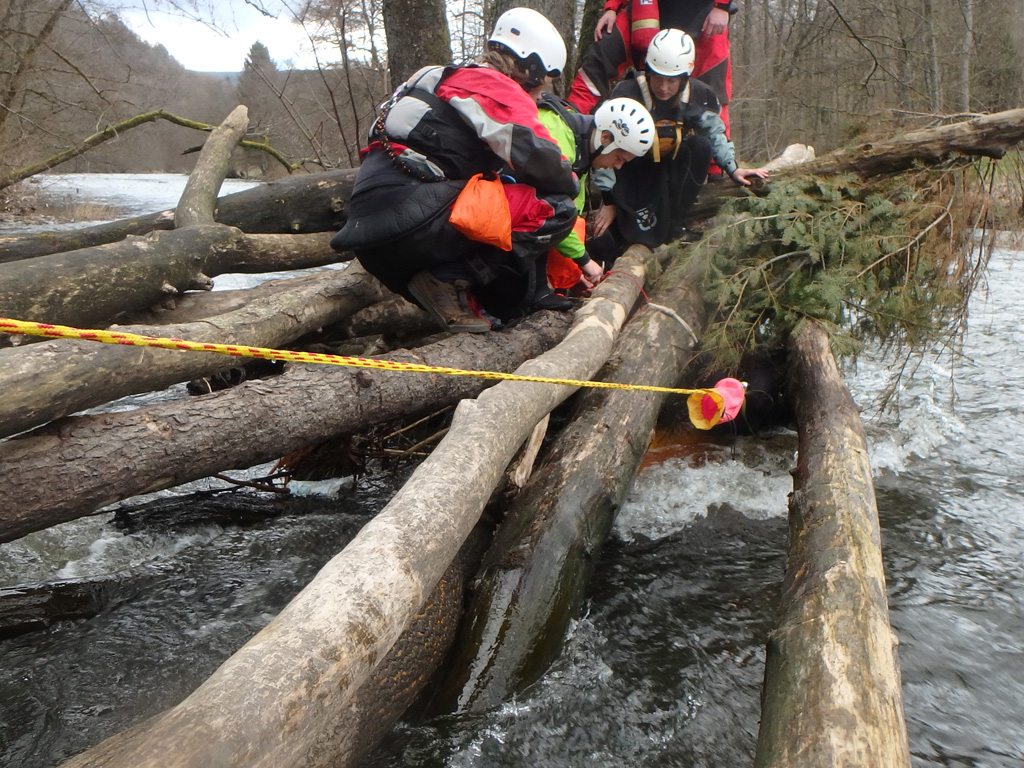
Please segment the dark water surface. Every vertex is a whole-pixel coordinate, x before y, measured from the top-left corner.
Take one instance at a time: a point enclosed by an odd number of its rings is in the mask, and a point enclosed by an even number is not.
[[[514,701],[481,716],[447,717],[426,724],[402,725],[368,765],[437,767],[674,766],[729,768],[751,765],[757,730],[765,648],[784,568],[786,495],[791,488],[793,437],[784,435],[767,442],[708,443],[644,469],[624,506],[590,589],[587,614],[575,623],[564,652],[546,676]],[[893,627],[899,638],[906,715],[914,766],[1024,767],[1024,417],[1021,253],[1002,251],[993,258],[989,294],[975,296],[966,358],[952,371],[947,360],[926,360],[902,390],[900,423],[870,415],[870,403],[885,385],[886,362],[865,360],[847,376],[856,399],[865,407],[879,506]],[[108,579],[117,597],[101,615],[0,642],[0,766],[46,768],[180,699],[271,618],[388,497],[392,489],[371,484],[336,500],[246,501],[243,505],[277,505],[283,516],[244,528],[206,524],[177,527],[148,526],[128,535],[110,526],[109,515],[78,521],[0,547],[0,586],[62,578]]]

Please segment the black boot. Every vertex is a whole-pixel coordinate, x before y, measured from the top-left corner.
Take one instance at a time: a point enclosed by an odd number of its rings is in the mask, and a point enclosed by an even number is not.
[[[534,292],[532,297],[531,306],[531,311],[544,310],[567,311],[573,308],[573,303],[568,299],[555,293],[548,283],[547,278],[547,259],[545,255],[534,260],[533,273]]]

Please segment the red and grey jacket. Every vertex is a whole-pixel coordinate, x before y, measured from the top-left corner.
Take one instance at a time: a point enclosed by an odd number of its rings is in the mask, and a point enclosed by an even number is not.
[[[422,178],[465,179],[479,172],[503,170],[512,174],[517,182],[531,186],[542,194],[564,194],[574,198],[578,190],[578,182],[568,162],[546,128],[539,122],[536,103],[514,80],[488,67],[471,65],[458,67],[427,66],[414,74],[398,91],[388,106],[384,126],[385,136],[380,136],[379,122],[371,132],[369,150],[390,148],[402,163],[414,168]]]

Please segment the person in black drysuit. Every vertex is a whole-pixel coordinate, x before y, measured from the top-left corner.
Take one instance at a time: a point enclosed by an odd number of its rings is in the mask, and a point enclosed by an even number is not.
[[[596,185],[601,191],[603,205],[596,217],[590,247],[591,257],[604,260],[606,268],[628,245],[639,244],[654,247],[673,240],[693,241],[700,236],[687,228],[687,217],[706,181],[712,158],[736,184],[749,185],[749,178],[767,176],[763,170],[738,168],[732,143],[726,138],[724,126],[718,114],[718,101],[713,91],[703,83],[689,76],[693,68],[694,48],[692,40],[681,30],[660,31],[649,46],[645,72],[632,74],[615,86],[611,95],[635,99],[649,108],[657,127],[658,137],[652,152],[616,171],[600,171],[593,174]]]

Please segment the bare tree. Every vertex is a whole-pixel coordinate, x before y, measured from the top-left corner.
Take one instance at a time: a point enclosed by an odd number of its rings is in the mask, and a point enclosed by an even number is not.
[[[385,26],[389,55],[389,69],[393,83],[401,83],[422,66],[433,64],[445,64],[452,60],[450,37],[444,0],[382,0]]]

